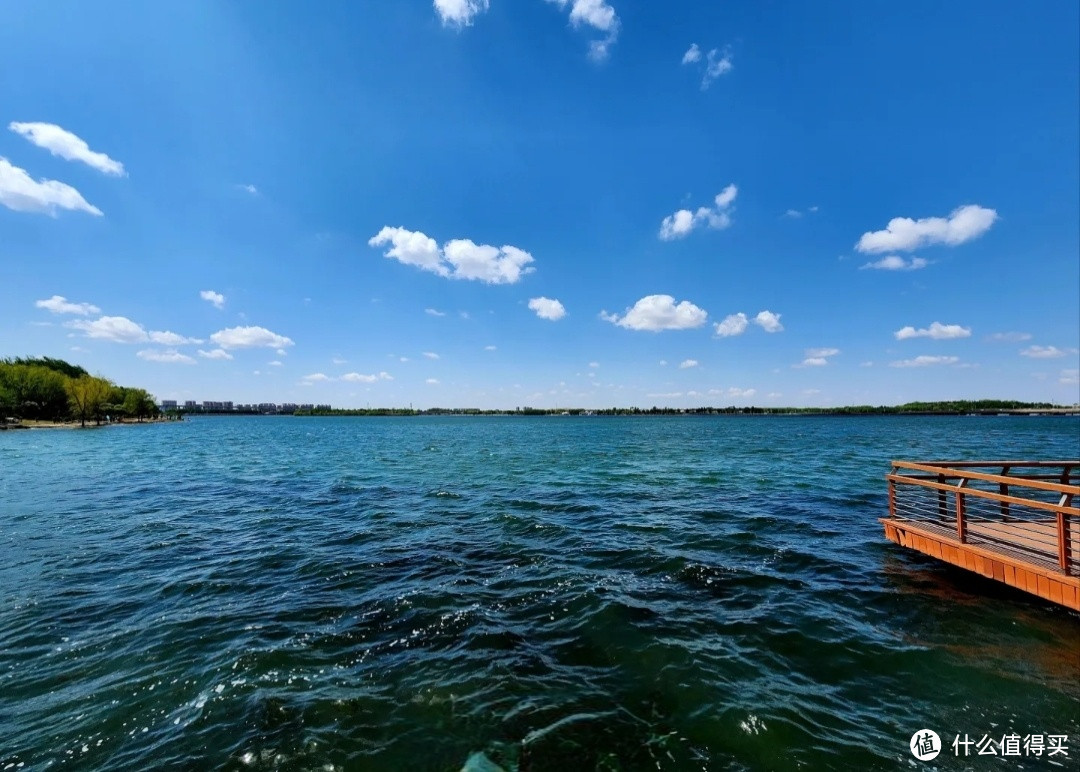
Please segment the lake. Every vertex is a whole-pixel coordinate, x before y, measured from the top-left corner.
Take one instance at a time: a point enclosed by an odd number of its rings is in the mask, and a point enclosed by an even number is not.
[[[949,417],[679,416],[675,417],[432,417],[396,418],[201,417],[174,424],[0,433],[0,770],[68,768],[475,770],[802,769],[890,769],[915,763],[907,744],[916,729],[935,729],[948,744],[956,734],[1067,734],[1070,765],[1080,756],[1080,616],[891,544],[882,533],[889,459],[1077,458],[1080,454],[1080,421],[1074,417]],[[968,759],[967,766],[1011,767],[1034,760]],[[958,765],[950,750],[935,763]]]

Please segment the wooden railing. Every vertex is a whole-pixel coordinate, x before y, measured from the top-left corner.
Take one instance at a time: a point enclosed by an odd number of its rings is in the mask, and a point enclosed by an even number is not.
[[[1054,566],[1066,575],[1080,576],[1080,506],[1080,460],[1065,461],[893,461],[891,474],[887,475],[890,518],[900,522],[911,522],[938,532],[944,531],[961,543],[971,543],[1049,567]]]

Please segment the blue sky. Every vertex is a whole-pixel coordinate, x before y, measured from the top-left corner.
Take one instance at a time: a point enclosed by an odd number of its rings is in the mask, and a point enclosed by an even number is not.
[[[892,404],[916,399],[1011,398],[1072,403],[1080,400],[1080,56],[1075,2],[764,3],[597,0],[406,0],[359,3],[92,3],[6,0],[0,14],[0,355],[51,355],[169,399],[326,402],[339,406],[638,406]]]

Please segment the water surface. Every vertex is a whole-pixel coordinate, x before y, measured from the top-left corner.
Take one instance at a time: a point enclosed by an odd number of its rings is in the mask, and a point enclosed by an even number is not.
[[[459,769],[478,753],[510,770],[893,768],[909,765],[908,739],[923,726],[942,734],[1068,733],[1071,761],[1080,755],[1080,616],[889,544],[876,519],[886,513],[888,459],[1080,457],[1080,421],[1062,417],[614,417],[376,418],[206,417],[169,425],[0,433],[0,769]]]

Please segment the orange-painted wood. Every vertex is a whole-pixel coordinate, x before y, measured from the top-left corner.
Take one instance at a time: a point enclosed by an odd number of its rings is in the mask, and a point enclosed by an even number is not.
[[[1066,575],[1051,565],[1044,566],[1022,560],[1013,555],[998,553],[993,549],[968,543],[962,544],[953,536],[925,530],[912,523],[882,517],[886,537],[895,543],[1033,594],[1076,611],[1080,611],[1080,577]]]

